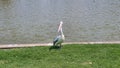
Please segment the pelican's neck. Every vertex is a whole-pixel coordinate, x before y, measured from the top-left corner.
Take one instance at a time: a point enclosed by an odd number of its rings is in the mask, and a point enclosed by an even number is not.
[[[63,31],[61,27],[60,33],[62,36],[63,34],[64,36]]]
[[[62,28],[61,27],[60,34],[63,40],[65,39]]]
[[[63,40],[65,39],[63,32],[62,27],[63,22],[61,20],[58,30],[59,36],[60,34]]]

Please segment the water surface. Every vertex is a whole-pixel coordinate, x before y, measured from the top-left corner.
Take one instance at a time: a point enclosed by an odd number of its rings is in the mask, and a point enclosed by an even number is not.
[[[92,41],[120,41],[120,0],[0,0],[0,44],[4,44],[23,43],[45,43],[52,42],[53,38],[57,35],[57,30],[59,23],[62,20],[64,22],[63,26],[63,30],[66,37],[66,42],[73,42]]]

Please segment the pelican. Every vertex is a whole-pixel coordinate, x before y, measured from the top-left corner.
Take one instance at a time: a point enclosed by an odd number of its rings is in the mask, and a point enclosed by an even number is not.
[[[63,41],[64,43],[65,38],[62,30],[62,26],[63,22],[61,20],[58,30],[59,35],[55,38],[53,42],[53,46],[58,46],[59,44],[61,48]]]

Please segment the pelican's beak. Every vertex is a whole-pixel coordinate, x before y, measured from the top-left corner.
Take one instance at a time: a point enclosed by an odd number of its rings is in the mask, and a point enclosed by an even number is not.
[[[61,30],[63,22],[61,20],[58,30],[58,32]]]

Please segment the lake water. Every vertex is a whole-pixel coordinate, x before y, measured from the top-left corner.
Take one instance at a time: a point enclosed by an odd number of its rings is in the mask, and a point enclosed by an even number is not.
[[[66,38],[66,42],[76,42],[101,41],[120,41],[120,0],[0,0],[0,44],[8,44],[31,43],[47,43],[52,42],[54,37],[58,35],[57,30],[59,23],[62,20],[64,22],[63,27],[63,31]]]

